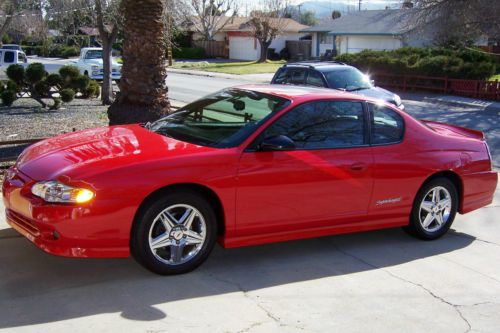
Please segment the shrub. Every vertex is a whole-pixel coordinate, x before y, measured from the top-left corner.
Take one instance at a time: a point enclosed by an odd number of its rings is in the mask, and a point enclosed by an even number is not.
[[[6,106],[11,106],[13,103],[17,98],[16,92],[12,91],[7,89],[2,92],[0,96],[2,100],[3,105]]]
[[[22,84],[24,78],[25,72],[25,68],[21,65],[16,64],[8,67],[6,71],[7,77],[11,80],[17,84]]]
[[[75,96],[75,92],[73,89],[69,88],[66,88],[62,90],[61,89],[60,94],[62,102],[68,103],[72,101],[73,100]]]
[[[205,50],[202,48],[196,47],[188,48],[184,48],[180,47],[182,48],[174,48],[173,51],[173,58],[178,59],[200,59],[205,58]]]
[[[73,79],[77,79],[80,75],[80,71],[79,71],[78,67],[71,65],[67,65],[65,66],[64,66],[59,69],[59,73],[63,80],[67,82]]]
[[[49,95],[51,86],[50,86],[46,80],[41,80],[34,85],[34,89],[37,94],[42,97],[46,97]]]
[[[87,76],[83,75],[79,75],[73,82],[72,87],[73,88],[77,91],[81,92],[87,88],[90,83],[91,79]]]
[[[474,51],[475,50],[456,50],[442,47],[426,48],[406,47],[390,51],[381,51],[365,50],[356,54],[343,54],[334,59],[357,67],[361,70],[373,73],[383,73],[401,75],[419,75],[473,79],[487,79],[496,72],[498,61],[487,54]]]
[[[77,47],[76,47],[66,46],[68,47],[63,47],[61,54],[61,57],[64,58],[75,57],[79,55],[80,51]]]
[[[46,80],[50,86],[62,86],[63,82],[63,81],[62,77],[58,74],[56,74],[52,73],[54,74],[49,74],[46,79]]]
[[[25,75],[26,78],[29,83],[34,84],[39,81],[42,80],[47,74],[44,65],[40,63],[32,63],[26,68]]]
[[[50,107],[51,110],[55,110],[59,109],[62,103],[61,98],[57,98],[57,97],[53,99],[54,103]]]
[[[87,98],[95,98],[99,97],[100,93],[100,87],[98,83],[94,80],[91,80],[88,85],[85,89],[80,91],[82,93],[82,97]]]

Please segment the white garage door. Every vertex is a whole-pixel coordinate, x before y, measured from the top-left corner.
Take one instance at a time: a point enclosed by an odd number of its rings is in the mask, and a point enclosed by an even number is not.
[[[233,36],[229,38],[229,59],[246,60],[258,60],[260,53],[260,46],[257,42],[257,46],[258,47],[254,48],[255,43],[253,37],[245,37]]]

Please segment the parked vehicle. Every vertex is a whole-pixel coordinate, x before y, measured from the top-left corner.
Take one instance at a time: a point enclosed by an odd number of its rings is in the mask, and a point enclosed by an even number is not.
[[[323,61],[319,62],[303,62],[287,64],[281,67],[274,76],[271,83],[276,84],[284,84],[303,85],[317,87],[323,87],[351,92],[379,99],[393,104],[399,108],[404,109],[400,96],[380,87],[376,87],[373,81],[367,76],[354,67],[340,62],[334,62]]]
[[[24,52],[20,45],[14,44],[3,44],[1,48],[3,49],[14,50],[20,51]]]
[[[82,48],[79,59],[76,61],[76,65],[79,69],[81,73],[93,79],[98,81],[102,81],[104,76],[103,65],[103,52],[102,48],[94,47],[89,48]],[[117,63],[116,61],[112,60],[112,71],[111,75],[113,80],[121,80],[121,64]]]
[[[27,58],[24,52],[16,50],[0,48],[0,67],[4,70],[9,66],[15,64],[26,64],[27,62]]]
[[[428,240],[439,238],[450,228],[457,212],[464,214],[491,203],[497,183],[497,173],[493,171],[491,157],[482,132],[441,123],[417,120],[391,104],[363,96],[326,89],[281,85],[252,85],[227,89],[193,102],[171,115],[152,123],[98,128],[66,134],[37,143],[27,148],[7,173],[3,186],[3,195],[8,223],[41,249],[52,254],[73,257],[127,257],[130,253],[145,267],[159,274],[183,273],[194,269],[206,259],[217,240],[226,248],[392,227],[403,227],[412,235]]]

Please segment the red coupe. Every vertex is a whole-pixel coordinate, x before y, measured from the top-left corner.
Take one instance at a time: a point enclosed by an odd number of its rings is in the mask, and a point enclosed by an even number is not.
[[[353,94],[315,88],[275,85],[256,85],[227,89],[201,99],[154,123],[99,128],[67,134],[40,142],[26,149],[8,172],[3,185],[3,194],[8,223],[44,251],[58,255],[74,257],[127,257],[130,253],[145,267],[159,274],[183,273],[195,268],[207,258],[217,240],[226,248],[376,229],[402,226],[411,234],[423,239],[436,239],[448,231],[458,211],[463,214],[491,203],[497,183],[497,173],[492,170],[491,156],[482,132],[440,123],[417,120],[390,104]]]

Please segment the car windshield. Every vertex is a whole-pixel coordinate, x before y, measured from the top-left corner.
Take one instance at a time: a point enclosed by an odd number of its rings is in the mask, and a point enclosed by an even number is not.
[[[179,140],[199,145],[223,148],[235,147],[240,144],[264,122],[270,115],[283,109],[291,102],[287,99],[255,91],[240,89],[226,89],[198,100],[180,109],[171,115],[152,123],[145,124],[145,128],[160,134]]]
[[[103,58],[103,54],[102,50],[91,50],[87,51],[85,58],[88,59],[101,59]]]
[[[367,76],[355,68],[347,68],[343,68],[332,70],[333,71],[324,72],[325,77],[328,82],[330,88],[337,89],[342,89],[348,91],[353,91],[372,88],[373,87],[368,76]]]

